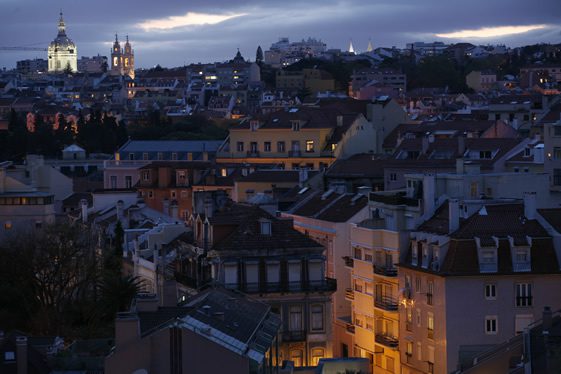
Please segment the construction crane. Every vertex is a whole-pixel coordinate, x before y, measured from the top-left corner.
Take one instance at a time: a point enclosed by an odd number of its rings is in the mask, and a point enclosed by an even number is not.
[[[0,50],[5,51],[47,51],[47,48],[35,47],[1,47],[0,45]]]

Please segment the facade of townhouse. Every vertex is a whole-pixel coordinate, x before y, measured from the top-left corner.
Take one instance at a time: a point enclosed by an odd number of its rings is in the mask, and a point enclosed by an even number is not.
[[[559,300],[552,296],[561,292],[561,275],[559,257],[552,238],[537,219],[536,193],[527,193],[523,202],[472,202],[452,199],[438,209],[433,217],[416,229],[411,235],[409,250],[399,264],[399,282],[403,291],[400,312],[400,350],[404,373],[449,373],[462,368],[463,363],[468,362],[479,353],[517,334],[539,317],[546,306],[556,310],[561,306]]]
[[[292,360],[297,367],[317,365],[319,359],[332,357],[332,348],[331,295],[336,289],[336,280],[325,277],[325,259],[323,246],[292,228],[292,221],[275,218],[257,207],[243,204],[236,204],[216,210],[207,205],[204,215],[198,215],[193,219],[194,239],[193,252],[198,254],[197,262],[192,265],[205,267],[197,275],[210,277],[206,280],[224,284],[226,288],[240,291],[255,297],[271,305],[273,312],[279,314],[282,320],[281,335],[279,342],[279,360]]]

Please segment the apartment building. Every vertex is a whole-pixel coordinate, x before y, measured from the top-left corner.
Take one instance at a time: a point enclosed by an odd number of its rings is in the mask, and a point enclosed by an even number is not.
[[[207,202],[204,215],[197,215],[193,222],[194,238],[193,252],[203,254],[198,260],[203,268],[198,274],[207,274],[212,281],[224,284],[226,288],[241,291],[269,304],[273,312],[280,315],[282,321],[279,344],[279,360],[293,360],[296,367],[316,365],[320,359],[332,357],[332,348],[331,295],[336,289],[336,280],[326,277],[324,249],[322,245],[309,238],[292,227],[292,221],[275,218],[257,207],[243,204],[236,204],[215,210]]]
[[[333,345],[333,357],[352,357],[352,336],[348,334],[347,328],[349,324],[351,313],[351,303],[346,297],[346,290],[351,287],[350,279],[346,265],[351,254],[348,243],[350,239],[350,224],[360,222],[368,217],[368,205],[367,189],[362,189],[359,194],[345,193],[339,193],[333,190],[324,191],[306,191],[310,189],[306,188],[299,191],[303,198],[288,211],[282,213],[282,216],[292,218],[295,229],[323,245],[326,258],[326,276],[338,280],[338,287],[332,297],[332,328],[334,340]]]
[[[561,115],[559,121],[555,122],[544,123],[544,152],[545,156],[544,161],[544,171],[549,174],[550,178],[550,183],[549,183],[551,191],[561,192]]]
[[[523,204],[519,202],[475,202],[452,200],[440,207],[432,217],[412,232],[408,251],[399,264],[399,283],[402,290],[400,314],[400,350],[403,373],[451,373],[461,368],[461,363],[523,331],[527,326],[540,317],[544,307],[559,308],[561,303],[559,299],[552,296],[561,293],[560,249],[540,222],[535,193],[526,193]]]

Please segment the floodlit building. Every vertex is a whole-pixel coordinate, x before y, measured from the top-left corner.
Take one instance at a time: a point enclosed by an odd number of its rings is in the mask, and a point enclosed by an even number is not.
[[[50,44],[48,48],[48,73],[60,73],[70,69],[73,73],[78,71],[77,62],[77,49],[74,43],[66,34],[66,28],[62,13],[61,11],[58,26],[58,32],[57,36]]]

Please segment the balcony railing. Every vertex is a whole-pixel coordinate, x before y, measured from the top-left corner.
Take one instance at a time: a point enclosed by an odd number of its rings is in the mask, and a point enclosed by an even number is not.
[[[347,324],[346,327],[346,331],[351,334],[354,334],[355,332],[355,326],[352,324]]]
[[[427,337],[430,339],[434,339],[434,330],[432,329],[427,329]]]
[[[354,259],[352,257],[348,256],[344,256],[343,259],[345,263],[345,266],[349,268],[353,268],[354,266]]]
[[[239,286],[237,284],[233,285],[227,285],[228,288],[235,288],[247,293],[279,293],[302,292],[334,292],[337,288],[337,279],[327,278],[322,280],[312,281],[284,282],[272,282],[268,283],[262,282],[248,283],[244,283]]]
[[[293,331],[283,331],[282,336],[282,341],[285,342],[296,342],[305,341],[306,339],[306,331],[304,330],[297,330]]]
[[[389,277],[396,277],[397,275],[397,268],[373,264],[373,270],[375,274],[377,274]]]
[[[374,302],[375,306],[378,308],[388,311],[397,311],[398,309],[398,304],[397,299],[394,298],[390,296],[386,296],[376,295]]]
[[[398,339],[394,337],[389,335],[376,333],[375,338],[376,343],[378,343],[393,349],[398,347],[399,343]]]
[[[345,294],[345,298],[348,300],[354,300],[354,290],[351,288],[347,288]]]
[[[260,153],[259,151],[255,150],[249,150],[251,151],[247,151],[247,157],[259,157]]]
[[[291,150],[288,152],[288,156],[291,157],[302,157],[302,152],[299,150]]]

